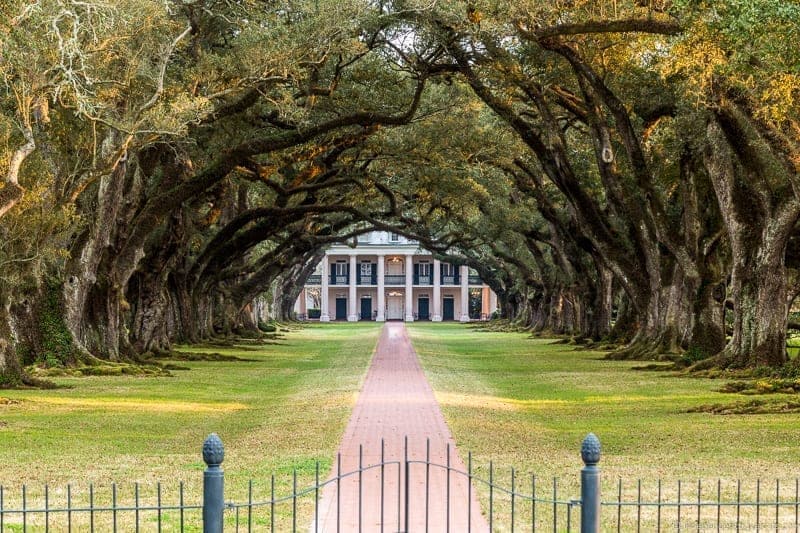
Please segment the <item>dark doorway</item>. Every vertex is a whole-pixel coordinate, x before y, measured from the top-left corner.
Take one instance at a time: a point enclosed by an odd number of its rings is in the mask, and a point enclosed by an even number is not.
[[[454,320],[454,297],[445,297],[443,300],[443,314],[442,319],[445,321],[450,321]]]
[[[360,320],[372,320],[372,302],[371,298],[361,298],[361,309]]]
[[[429,297],[420,297],[418,300],[418,320],[429,320],[430,316]]]
[[[336,313],[335,320],[347,320],[347,298],[336,298]]]

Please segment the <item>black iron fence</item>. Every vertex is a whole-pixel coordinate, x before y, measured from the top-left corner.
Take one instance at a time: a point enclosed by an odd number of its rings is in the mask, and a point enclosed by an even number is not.
[[[13,490],[0,486],[0,532],[169,531],[298,531],[481,531],[618,531],[798,531],[800,527],[800,479],[769,481],[647,481],[605,480],[602,492],[599,472],[600,444],[591,434],[580,449],[584,465],[572,480],[543,479],[511,469],[497,470],[492,463],[476,466],[470,453],[463,469],[455,466],[448,446],[443,460],[432,460],[428,442],[424,458],[410,458],[407,441],[402,458],[387,460],[382,445],[379,459],[368,463],[360,453],[356,468],[344,470],[340,455],[326,479],[319,462],[312,469],[250,482],[244,487],[225,488],[222,467],[225,452],[218,437],[212,434],[203,445],[203,457],[207,466],[201,491],[197,482],[188,488],[182,483],[96,486],[31,489],[24,485]],[[451,520],[458,515],[474,516],[473,501],[480,501],[482,525],[477,528],[471,519],[459,525]],[[460,482],[467,487],[466,499],[452,488]],[[447,481],[438,484],[431,482],[436,476]]]

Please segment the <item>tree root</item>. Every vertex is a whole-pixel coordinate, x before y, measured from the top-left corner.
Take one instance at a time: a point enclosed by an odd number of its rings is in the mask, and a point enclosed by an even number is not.
[[[158,359],[162,359],[182,361],[226,361],[249,362],[257,362],[258,360],[254,359],[244,358],[232,355],[222,354],[218,352],[208,353],[203,353],[185,352],[175,350],[155,356],[154,357]]]
[[[783,414],[800,412],[800,401],[768,401],[759,399],[742,402],[736,402],[728,404],[711,404],[698,406],[688,410],[689,413],[707,413],[723,415],[760,414]]]
[[[142,376],[163,377],[172,376],[169,370],[161,365],[153,364],[145,365],[126,363],[114,363],[112,364],[84,365],[65,367],[44,367],[33,365],[26,368],[26,372],[32,379],[42,382],[41,378],[52,377],[73,377],[96,376]]]
[[[680,358],[680,354],[672,352],[667,352],[662,349],[661,343],[657,342],[652,342],[640,341],[618,350],[616,350],[606,355],[605,359],[618,361],[629,360],[646,360],[670,362],[675,362]]]

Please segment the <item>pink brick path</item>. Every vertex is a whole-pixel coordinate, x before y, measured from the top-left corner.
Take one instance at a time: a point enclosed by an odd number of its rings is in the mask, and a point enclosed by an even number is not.
[[[404,324],[391,322],[384,325],[372,362],[340,446],[341,470],[344,474],[359,468],[359,445],[363,448],[361,460],[364,467],[381,462],[381,442],[383,438],[385,460],[399,462],[384,468],[383,523],[381,528],[381,468],[375,468],[363,473],[361,485],[361,516],[359,521],[359,484],[357,474],[342,480],[340,490],[339,532],[422,532],[427,530],[431,532],[448,531],[446,512],[447,475],[445,469],[431,467],[429,473],[427,515],[426,519],[426,467],[422,464],[411,464],[408,528],[405,523],[404,473],[402,468],[404,453],[404,438],[408,437],[409,460],[424,460],[426,456],[426,440],[430,439],[430,462],[446,465],[449,443],[451,468],[466,472],[466,467],[456,451],[455,444],[409,340]],[[484,532],[489,528],[479,509],[474,490],[470,499],[466,475],[450,473],[449,531],[467,532],[468,503],[471,499],[472,532]],[[337,532],[337,489],[334,481],[323,491],[318,532]],[[335,461],[331,477],[337,473]],[[316,531],[313,522],[310,531]]]

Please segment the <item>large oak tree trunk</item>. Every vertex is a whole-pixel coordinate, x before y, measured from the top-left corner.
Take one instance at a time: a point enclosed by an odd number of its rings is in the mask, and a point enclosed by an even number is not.
[[[170,296],[175,313],[175,324],[174,339],[180,342],[191,343],[198,343],[203,337],[200,325],[200,312],[187,287],[186,277],[182,273],[172,272],[169,277]]]
[[[111,174],[102,176],[98,182],[95,202],[89,201],[83,210],[89,215],[89,224],[72,246],[71,259],[66,268],[66,280],[63,291],[66,323],[79,348],[98,357],[116,360],[120,358],[121,319],[123,303],[122,293],[124,287],[115,286],[109,268],[114,251],[113,242],[118,227],[125,222],[125,211],[130,211],[134,208],[126,203],[125,197],[130,193],[130,182],[127,178],[127,164],[121,161]]]
[[[788,317],[786,272],[781,252],[774,257],[776,250],[764,250],[760,247],[755,250],[755,257],[734,253],[734,266],[731,277],[731,287],[734,309],[733,335],[725,352],[730,358],[731,365],[736,367],[757,366],[781,366],[787,361],[786,344],[786,334]],[[762,248],[782,248],[772,239],[766,238]],[[766,252],[773,251],[773,260],[758,258]]]
[[[688,349],[692,352],[693,358],[704,359],[717,354],[724,349],[726,341],[724,325],[724,292],[721,292],[720,283],[713,282],[710,278],[700,280],[691,280],[693,289],[690,293],[694,295],[692,306],[693,320],[691,338]]]
[[[732,258],[730,292],[734,310],[733,336],[719,359],[719,363],[736,367],[781,366],[787,361],[786,342],[788,289],[785,262],[786,248],[790,234],[800,215],[800,204],[785,182],[782,194],[777,194],[771,183],[777,178],[765,164],[749,152],[757,140],[749,138],[735,111],[722,110],[708,125],[709,144],[706,154],[706,164],[713,182],[730,242]]]
[[[597,271],[596,284],[593,296],[593,303],[587,316],[587,336],[596,341],[606,338],[611,333],[612,319],[613,293],[613,275],[611,271],[598,264],[596,266]]]
[[[167,326],[167,317],[170,310],[170,304],[165,285],[167,277],[151,272],[146,272],[136,276],[132,283],[132,299],[134,303],[130,331],[130,340],[135,353],[140,354],[147,352],[169,351],[170,347],[170,336]]]

